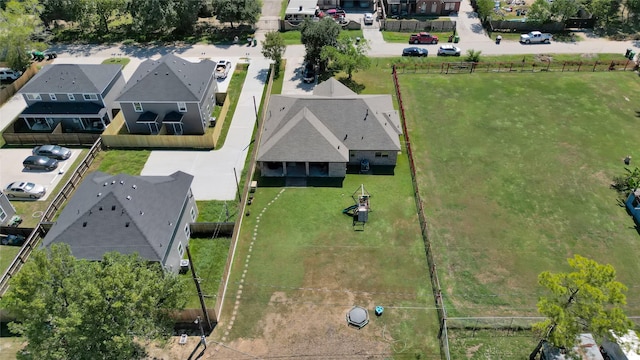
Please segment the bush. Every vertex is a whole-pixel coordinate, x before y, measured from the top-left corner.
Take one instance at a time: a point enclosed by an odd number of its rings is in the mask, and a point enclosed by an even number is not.
[[[469,62],[473,62],[476,63],[480,62],[480,57],[481,51],[476,51],[472,49],[471,49],[467,51],[467,55],[465,59],[465,61]]]

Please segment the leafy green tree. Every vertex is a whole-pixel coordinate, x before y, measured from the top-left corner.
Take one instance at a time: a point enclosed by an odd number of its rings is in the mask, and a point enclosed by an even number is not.
[[[366,52],[370,47],[365,39],[355,42],[350,36],[341,36],[335,46],[325,46],[321,51],[321,58],[326,61],[330,61],[331,67],[345,71],[348,75],[348,79],[352,79],[352,74],[360,70],[364,70],[370,67],[371,62]]]
[[[256,24],[262,12],[262,4],[260,0],[212,0],[212,6],[213,12],[220,23],[221,22],[229,22],[231,27],[234,28],[234,22],[241,23],[246,23],[252,25]]]
[[[103,34],[109,33],[109,23],[112,19],[121,15],[126,10],[126,0],[85,0],[85,10],[84,17],[92,24],[92,28]]]
[[[37,249],[18,274],[11,280],[9,289],[2,299],[2,305],[21,321],[8,324],[10,329],[26,337],[27,344],[19,359],[142,359],[146,352],[135,340],[148,340],[170,335],[172,330],[169,313],[184,306],[184,282],[175,274],[164,272],[158,263],[151,264],[137,255],[106,254],[100,262],[74,259],[67,244],[54,244],[49,250]]]
[[[552,15],[557,21],[563,22],[569,18],[576,15],[578,11],[580,6],[576,0],[554,0],[550,8]]]
[[[197,22],[200,9],[203,5],[201,0],[174,0],[174,5],[176,13],[175,26],[175,31],[180,34],[188,34],[192,33]]]
[[[527,13],[527,17],[526,22],[532,22],[541,24],[546,23],[550,21],[552,16],[551,6],[547,0],[536,0],[531,6]]]
[[[601,27],[606,29],[611,23],[619,17],[619,10],[621,2],[618,0],[592,0],[588,5],[588,9],[593,15],[597,17],[597,25]]]
[[[479,0],[476,2],[478,14],[482,22],[486,21],[491,15],[493,11],[494,7],[494,1],[492,0]]]
[[[321,58],[321,52],[323,47],[328,46],[336,46],[338,43],[338,37],[342,28],[332,19],[328,17],[318,21],[305,20],[301,26],[301,41],[304,45],[306,51],[305,60],[314,63]]]
[[[274,61],[275,70],[274,71],[274,76],[277,77],[279,76],[280,68],[282,61],[282,56],[286,50],[286,46],[283,38],[279,31],[271,31],[266,34],[265,40],[261,42],[262,44],[262,52],[263,56]]]
[[[9,67],[18,70],[24,70],[29,65],[30,57],[27,52],[35,43],[31,40],[31,36],[41,24],[39,15],[42,11],[42,7],[37,0],[24,0],[22,1],[12,0],[7,2],[4,9],[0,11],[0,53],[5,53],[6,57],[5,61]]]
[[[537,304],[539,312],[546,317],[544,321],[534,324],[533,329],[543,334],[543,338],[550,342],[557,347],[571,349],[576,343],[578,335],[582,333],[591,333],[598,337],[611,337],[610,330],[619,335],[625,334],[632,325],[622,310],[622,306],[626,304],[626,286],[615,280],[616,272],[613,266],[600,264],[593,260],[575,254],[574,258],[569,258],[568,262],[572,270],[567,273],[553,273],[546,271],[541,273],[538,278],[539,284],[545,288],[549,294],[541,298]]]
[[[640,0],[625,0],[624,3],[624,8],[625,8],[627,12],[626,21],[631,23],[635,21],[636,25],[640,24]]]
[[[133,19],[132,28],[144,37],[155,34],[165,34],[174,28],[176,21],[177,14],[174,0],[136,0],[129,3],[129,11]]]

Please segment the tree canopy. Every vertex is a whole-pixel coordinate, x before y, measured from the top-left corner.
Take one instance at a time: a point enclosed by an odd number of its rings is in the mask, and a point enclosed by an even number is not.
[[[256,24],[261,14],[262,8],[262,4],[260,0],[212,0],[212,10],[219,22],[229,22],[231,27],[234,27],[233,22],[241,23],[246,23],[252,25]]]
[[[321,58],[330,62],[332,68],[342,70],[346,72],[348,76],[348,79],[352,79],[352,73],[369,68],[371,62],[366,52],[370,47],[365,39],[360,39],[360,41],[356,42],[350,37],[344,36],[339,38],[335,46],[325,46],[321,51]]]
[[[272,31],[267,33],[264,41],[262,41],[262,53],[265,57],[274,61],[275,65],[275,74],[276,78],[279,74],[280,68],[282,61],[282,56],[286,50],[286,46],[283,38],[279,31]]]
[[[4,9],[0,9],[0,41],[1,47],[0,52],[5,52],[7,56],[5,60],[8,66],[16,70],[25,70],[29,63],[30,58],[27,52],[29,48],[33,47],[34,42],[31,40],[31,36],[41,24],[39,15],[42,11],[42,7],[37,0],[22,0],[24,1],[11,0],[6,3]]]
[[[98,262],[74,259],[67,244],[54,244],[49,250],[37,249],[18,274],[11,279],[10,286],[2,301],[3,307],[11,312],[20,322],[9,323],[9,329],[26,337],[28,343],[18,359],[141,359],[146,351],[133,339],[152,339],[171,334],[172,323],[169,317],[170,311],[183,308],[185,301],[184,295],[185,283],[176,275],[163,271],[159,264],[151,264],[137,255],[107,254]]]
[[[335,46],[338,44],[338,40],[337,40],[341,30],[340,26],[332,19],[326,16],[323,20],[317,21],[305,20],[301,26],[301,41],[304,45],[306,51],[305,60],[314,63],[321,58],[321,52],[323,47],[328,46]]]
[[[612,265],[601,265],[595,261],[575,254],[574,258],[569,258],[568,262],[572,270],[566,273],[553,273],[546,271],[539,274],[539,284],[544,287],[548,294],[540,299],[537,306],[540,313],[547,318],[544,321],[534,324],[534,330],[539,331],[545,339],[557,347],[571,349],[577,341],[577,336],[582,333],[591,333],[600,338],[611,338],[610,330],[617,335],[624,335],[632,325],[621,307],[626,304],[626,295],[627,287],[616,280],[616,272]]]

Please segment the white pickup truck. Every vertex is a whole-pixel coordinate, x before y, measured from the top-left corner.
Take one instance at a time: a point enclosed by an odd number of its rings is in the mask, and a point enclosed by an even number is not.
[[[552,35],[548,33],[542,33],[539,31],[533,31],[526,34],[522,34],[520,37],[520,42],[525,44],[542,43],[549,44],[552,37]]]

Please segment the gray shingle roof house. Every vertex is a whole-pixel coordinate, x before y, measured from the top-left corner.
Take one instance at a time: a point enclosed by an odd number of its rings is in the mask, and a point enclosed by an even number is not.
[[[52,132],[60,125],[60,132],[71,133],[101,133],[107,125],[111,122],[114,100],[117,95],[125,86],[125,81],[121,71],[122,65],[106,64],[50,64],[43,67],[19,92],[27,102],[27,107],[20,115],[16,124],[19,132],[39,132],[48,133]]]
[[[119,104],[124,116],[128,130],[131,134],[158,134],[164,125],[167,134],[182,135],[200,135],[204,133],[215,105],[215,94],[217,90],[217,82],[214,78],[215,63],[208,59],[193,63],[172,54],[168,54],[157,60],[146,60],[140,65],[116,100]]]
[[[106,252],[115,251],[125,254],[137,252],[141,257],[159,263],[169,271],[178,272],[190,235],[189,224],[195,221],[199,213],[191,191],[192,175],[179,171],[167,176],[132,176],[124,174],[112,175],[100,172],[93,172],[86,177],[43,240],[43,246],[47,247],[54,243],[61,242],[69,244],[75,257],[92,260],[100,260]]]
[[[372,166],[395,166],[400,145],[401,127],[398,112],[394,110],[391,95],[358,95],[336,80],[332,78],[316,86],[312,95],[275,95],[270,98],[257,158],[262,176],[283,177],[345,177],[347,165],[359,165],[365,160]]]

